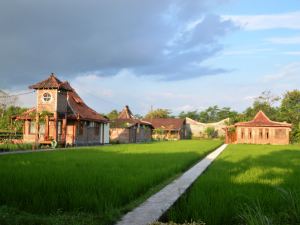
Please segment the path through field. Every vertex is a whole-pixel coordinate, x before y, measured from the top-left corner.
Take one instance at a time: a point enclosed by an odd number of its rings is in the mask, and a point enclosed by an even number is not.
[[[139,206],[130,212],[125,215],[116,225],[147,225],[158,220],[174,203],[187,189],[206,169],[222,151],[224,151],[227,146],[228,145],[224,144],[223,145],[208,155],[202,160],[186,172],[180,177],[149,198],[143,203]]]

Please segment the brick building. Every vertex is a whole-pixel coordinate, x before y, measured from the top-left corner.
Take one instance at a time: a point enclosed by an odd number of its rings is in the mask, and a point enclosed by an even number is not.
[[[53,140],[62,145],[78,145],[101,144],[109,143],[109,123],[108,119],[102,116],[87,106],[68,82],[62,82],[52,73],[50,77],[29,87],[30,88],[36,90],[36,106],[15,119],[20,120],[24,120],[23,137],[23,142],[27,142],[43,144],[50,144]]]
[[[259,111],[253,120],[248,122],[240,122],[233,125],[225,128],[226,136],[226,143],[235,143],[258,144],[267,144],[282,145],[289,144],[289,136],[291,129],[291,124],[284,122],[278,122],[272,121],[261,111]]]
[[[144,119],[148,122],[152,124],[154,128],[153,135],[153,139],[176,140],[184,139],[187,137],[185,125],[186,124],[186,120],[185,119],[171,118],[154,118],[152,119]]]
[[[110,135],[110,139],[112,142],[127,143],[147,142],[151,141],[153,125],[152,124],[146,121],[138,119],[134,116],[128,106],[124,106],[126,107],[122,110],[117,119],[111,121]]]

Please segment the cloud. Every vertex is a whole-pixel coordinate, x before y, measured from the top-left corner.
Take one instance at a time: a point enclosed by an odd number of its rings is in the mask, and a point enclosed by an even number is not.
[[[300,55],[300,51],[287,51],[283,53],[287,55],[292,55],[296,56]]]
[[[295,62],[286,65],[281,68],[280,68],[278,72],[273,74],[264,76],[264,81],[267,82],[279,80],[286,80],[290,81],[294,79],[299,79],[300,69],[300,62]]]
[[[235,29],[231,22],[222,20],[219,16],[208,13],[210,8],[227,0],[202,1],[168,0],[158,3],[151,0],[128,0],[124,1],[114,0],[109,1],[101,0],[97,1],[93,0],[82,1],[76,0],[50,1],[29,0],[25,2],[21,0],[0,2],[0,25],[1,29],[0,46],[0,73],[1,81],[0,88],[21,84],[27,85],[45,78],[49,73],[54,72],[66,79],[70,78],[77,74],[83,74],[89,71],[99,71],[98,76],[112,76],[125,68],[129,69],[142,76],[156,76],[163,80],[189,79],[195,77],[221,73],[227,71],[222,68],[209,68],[198,64],[211,57],[221,50],[222,46],[218,44],[218,40],[229,32]],[[204,18],[189,30],[187,26],[200,18]],[[168,45],[174,39],[174,46]]]
[[[233,50],[229,51],[229,50],[227,51],[225,51],[221,54],[226,55],[252,55],[260,53],[270,52],[274,50],[271,48],[249,48],[249,49]]]
[[[296,12],[292,12],[277,14],[272,14],[250,15],[226,15],[222,16],[223,19],[232,21],[238,26],[246,30],[253,31],[257,30],[276,29],[289,29],[296,30],[300,29],[300,11],[294,11]]]
[[[291,37],[278,37],[268,38],[267,41],[273,44],[300,44],[300,36],[293,36]]]

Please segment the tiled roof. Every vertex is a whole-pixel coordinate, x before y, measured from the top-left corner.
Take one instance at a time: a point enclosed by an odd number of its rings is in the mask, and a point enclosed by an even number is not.
[[[117,119],[113,120],[111,126],[114,127],[129,127],[134,126],[140,124],[140,125],[144,125],[153,127],[151,123],[143,120],[137,119],[130,110],[128,105],[126,105],[122,111],[120,113]]]
[[[52,88],[63,89],[67,91],[68,111],[67,113],[68,119],[77,119],[91,121],[108,123],[108,119],[98,113],[85,104],[85,103],[71,86],[68,82],[62,82],[58,79],[52,74],[47,80],[43,81],[31,86],[31,88],[37,89],[44,88]],[[31,109],[25,112],[20,116],[16,117],[18,119],[31,119],[30,114],[36,112],[36,108],[31,108]]]
[[[68,82],[63,82],[61,81],[52,73],[47,79],[30,86],[28,87],[31,89],[55,89],[71,91],[72,89],[68,84]]]
[[[68,105],[71,110],[72,111],[74,116],[75,116],[79,119],[84,120],[88,120],[102,122],[108,122],[108,119],[102,116],[98,113],[86,105],[82,99],[79,96],[74,89],[73,90],[68,92]]]
[[[16,118],[18,120],[25,120],[32,119],[31,114],[36,112],[36,108],[34,107],[32,108],[31,108],[21,114],[22,115],[12,117],[12,118]]]
[[[276,122],[271,120],[265,115],[263,111],[259,111],[256,115],[254,119],[250,121],[246,122],[240,122],[235,124],[235,126],[256,127],[291,127],[291,124],[284,122]]]
[[[131,127],[136,125],[140,125],[151,126],[153,128],[152,124],[146,121],[141,120],[137,119],[116,119],[112,121],[111,122],[111,127],[115,128],[122,127]]]
[[[127,104],[122,111],[120,113],[118,117],[118,119],[135,119],[135,117],[129,108],[129,107]]]
[[[155,118],[153,119],[145,119],[146,121],[151,123],[155,129],[173,130],[179,130],[184,126],[185,120],[186,119],[168,118]]]

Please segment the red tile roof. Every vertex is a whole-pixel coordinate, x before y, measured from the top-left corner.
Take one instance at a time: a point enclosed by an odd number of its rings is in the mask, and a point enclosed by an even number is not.
[[[18,120],[28,120],[32,119],[31,114],[36,112],[36,108],[32,107],[34,108],[31,108],[21,114],[22,115],[16,116],[11,117]]]
[[[118,119],[135,119],[135,117],[129,108],[129,107],[127,104],[123,110],[122,110],[118,116]]]
[[[145,119],[146,121],[151,123],[155,129],[173,130],[179,130],[183,127],[185,123],[185,119],[171,118],[155,118],[153,119]]]
[[[71,117],[76,116],[78,119],[92,121],[101,122],[103,122],[107,123],[108,121],[108,119],[102,116],[98,113],[86,105],[82,99],[79,96],[74,89],[73,90],[68,92],[68,105],[71,110],[72,114],[68,117],[73,118]]]
[[[47,79],[30,86],[28,87],[31,89],[55,89],[71,91],[72,89],[68,84],[67,82],[63,82],[61,81],[52,73]]]
[[[142,125],[150,126],[153,128],[152,124],[149,122],[142,120],[136,118],[130,110],[128,105],[125,106],[125,107],[120,113],[118,117],[118,118],[113,121],[112,122],[112,127],[116,127],[114,128],[120,127],[124,127],[124,123],[125,124],[127,128],[128,127],[134,126],[139,124]]]
[[[235,124],[235,126],[255,127],[291,127],[292,125],[288,123],[284,122],[276,122],[271,120],[267,117],[263,111],[259,111],[256,115],[253,120],[246,122],[240,122]]]
[[[89,121],[102,122],[107,123],[108,119],[102,116],[98,113],[85,104],[84,102],[75,91],[68,82],[62,82],[58,79],[52,74],[49,78],[44,81],[38,83],[29,87],[36,89],[44,88],[42,89],[50,88],[63,89],[67,91],[67,95],[68,109],[67,115],[68,119],[77,119]],[[36,108],[33,108],[25,112],[20,116],[16,117],[16,119],[31,119],[30,114],[36,112]]]

